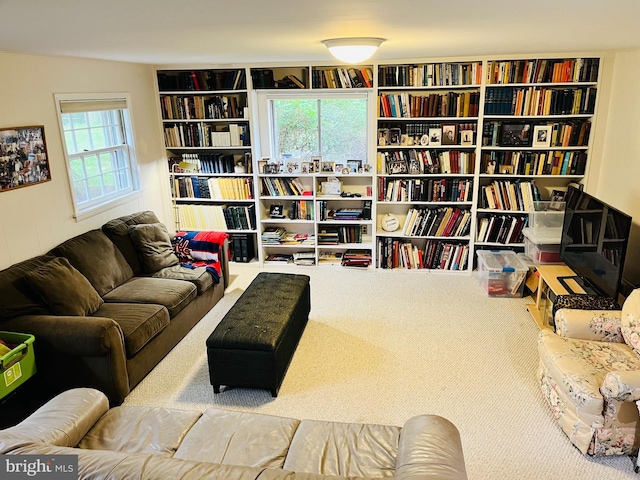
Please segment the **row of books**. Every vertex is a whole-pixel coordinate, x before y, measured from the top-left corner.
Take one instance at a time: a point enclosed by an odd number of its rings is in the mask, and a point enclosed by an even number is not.
[[[233,260],[238,263],[249,263],[255,256],[255,249],[254,234],[236,234],[230,234],[229,247]]]
[[[335,245],[349,243],[363,243],[362,225],[357,225],[355,226],[322,227],[317,234],[317,245]]]
[[[224,231],[235,230],[256,230],[255,205],[239,206],[213,205],[187,204],[177,204],[176,209],[180,227],[186,230],[220,230]]]
[[[175,173],[183,173],[194,172],[210,174],[217,174],[234,173],[236,165],[241,165],[244,169],[244,173],[251,174],[252,168],[251,155],[249,151],[243,154],[237,154],[217,153],[213,154],[191,153],[184,153],[179,157],[172,157],[168,159],[169,163],[169,171]],[[182,162],[188,163],[189,167],[185,169],[179,167]]]
[[[381,93],[378,98],[378,111],[380,117],[403,118],[436,117],[474,117],[478,115],[480,95],[478,91],[457,92],[453,91],[444,93],[434,93],[426,95],[415,95],[405,92],[395,94],[389,93]]]
[[[181,119],[187,120],[194,119],[232,119],[244,117],[244,107],[246,107],[246,97],[240,98],[236,96],[205,96],[201,95],[193,96],[186,96],[166,95],[160,97],[160,101],[162,114],[162,118],[166,120]]]
[[[545,152],[519,151],[500,151],[482,152],[480,170],[484,173],[497,173],[504,171],[503,166],[508,166],[506,173],[518,175],[584,175],[586,166],[587,153],[582,151],[561,151],[560,150]]]
[[[362,206],[356,207],[356,206],[334,209],[329,206],[329,201],[323,200],[318,202],[318,215],[320,221],[329,221],[327,220],[342,221],[369,220],[371,219],[371,200],[365,200],[362,202]]]
[[[246,89],[245,69],[231,69],[229,70],[201,70],[181,71],[171,72],[167,71],[159,72],[157,76],[158,80],[159,91],[206,91]]]
[[[462,209],[455,207],[430,208],[422,207],[411,207],[407,213],[402,230],[402,234],[406,236],[417,237],[463,237],[469,235],[471,223],[471,213],[469,209]]]
[[[290,207],[288,213],[288,218],[294,220],[315,220],[314,202],[312,201],[295,200],[291,202]]]
[[[188,177],[174,177],[172,193],[174,198],[196,198],[234,200],[246,200],[253,199],[252,186],[252,181],[251,177],[205,177],[192,176]]]
[[[541,200],[539,192],[534,182],[530,181],[518,180],[514,181],[508,180],[495,180],[491,183],[481,187],[482,191],[482,199],[481,208],[486,208],[500,210],[523,211],[529,211],[533,210],[533,202]]]
[[[421,150],[411,149],[409,150],[385,151],[379,151],[377,155],[379,168],[378,169],[379,173],[392,175],[401,174],[442,174],[446,173],[459,174],[472,174],[475,162],[475,152],[469,152],[457,150],[435,150],[431,149]]]
[[[218,131],[216,125],[204,123],[179,123],[181,124],[166,125],[164,128],[165,146],[170,147],[204,147],[227,146],[250,146],[250,141],[249,128],[248,124],[232,124],[228,125],[229,131]]]
[[[312,72],[312,82],[313,88],[364,88],[373,86],[373,73],[370,67],[339,67],[335,68],[314,69]]]
[[[473,181],[469,179],[454,179],[450,178],[432,179],[414,179],[408,178],[398,179],[394,179],[386,177],[379,177],[378,201],[385,202],[410,202],[414,201],[437,202],[465,202],[471,200],[473,187]]]
[[[380,66],[378,73],[378,82],[380,87],[391,86],[448,86],[471,85],[479,85],[482,80],[482,62],[472,62],[470,63],[438,63],[411,65]]]
[[[302,79],[293,74],[284,75],[280,80],[275,78],[273,69],[252,68],[251,73],[253,88],[260,89],[283,88],[298,88],[305,89],[307,83],[304,75],[305,71],[301,70],[303,77]]]
[[[565,88],[525,87],[505,87],[503,88],[488,88],[485,95],[484,114],[491,115],[533,116],[594,114],[597,87]]]
[[[410,241],[388,238],[378,238],[377,247],[377,267],[385,269],[403,268],[409,269],[466,270],[469,252],[469,245],[465,243],[453,243],[434,240],[427,240],[424,251]]]
[[[477,242],[482,243],[498,243],[503,244],[524,243],[524,238],[522,231],[527,224],[527,217],[520,215],[494,215],[496,214],[480,218],[478,224]]]
[[[527,123],[486,122],[483,127],[483,133],[482,142],[483,146],[531,146],[536,139],[531,135],[532,125]],[[545,138],[545,146],[551,147],[584,146],[588,145],[591,127],[591,120],[567,120],[569,121],[557,122],[537,123],[532,127],[550,127],[550,132]]]
[[[307,190],[298,178],[292,177],[261,177],[262,185],[262,195],[275,196],[302,196]]]
[[[489,61],[487,65],[487,84],[535,83],[597,82],[599,63],[599,58],[578,58],[576,59],[546,59],[524,60]]]

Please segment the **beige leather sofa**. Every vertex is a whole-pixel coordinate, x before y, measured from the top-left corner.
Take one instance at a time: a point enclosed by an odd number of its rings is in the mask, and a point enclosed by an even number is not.
[[[452,423],[440,416],[422,415],[411,418],[402,427],[295,419],[211,408],[203,412],[158,408],[122,406],[109,409],[107,398],[99,390],[82,388],[67,391],[54,398],[18,425],[0,431],[0,454],[77,454],[80,479],[252,479],[269,480],[273,479],[308,480],[326,478],[467,479],[459,433]]]

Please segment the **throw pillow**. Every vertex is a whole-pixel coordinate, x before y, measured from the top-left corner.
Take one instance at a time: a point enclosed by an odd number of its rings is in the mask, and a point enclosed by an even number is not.
[[[133,225],[129,227],[129,233],[133,244],[136,249],[145,272],[150,273],[154,273],[164,268],[178,264],[179,260],[174,251],[171,243],[171,239],[165,225],[161,223],[156,223],[152,224],[143,224]]]
[[[56,315],[63,315],[84,316],[93,314],[103,304],[103,300],[88,280],[63,257],[58,257],[27,273],[24,278],[29,285],[45,302]]]

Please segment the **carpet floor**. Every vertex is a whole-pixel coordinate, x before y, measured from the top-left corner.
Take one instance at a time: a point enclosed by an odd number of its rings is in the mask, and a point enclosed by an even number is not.
[[[531,298],[505,299],[488,297],[480,287],[475,275],[458,275],[396,270],[365,270],[324,267],[268,267],[263,270],[300,273],[311,276],[312,306],[309,321],[277,397],[273,399],[268,391],[236,388],[214,395],[208,376],[205,339],[261,269],[248,266],[235,267],[227,294],[128,396],[124,405],[161,406],[193,410],[215,407],[300,418],[401,425],[411,416],[424,413],[441,415],[454,423],[460,431],[469,478],[473,480],[557,479],[568,480],[637,478],[631,457],[593,458],[582,456],[558,427],[540,391],[536,377],[538,358],[536,342],[538,329],[525,307]]]

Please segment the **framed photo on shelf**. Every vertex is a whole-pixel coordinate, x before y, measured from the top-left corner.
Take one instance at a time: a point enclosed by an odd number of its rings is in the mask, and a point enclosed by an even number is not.
[[[286,173],[290,173],[291,174],[296,173],[300,173],[300,162],[298,161],[290,161],[286,163]]]
[[[411,136],[407,134],[401,134],[401,146],[411,146],[415,143],[414,142],[413,136]]]
[[[334,173],[338,174],[342,174],[343,172],[344,164],[340,163],[334,163]]]
[[[372,165],[367,163],[367,164],[364,165],[364,172],[366,173],[370,173],[372,170]]]
[[[313,163],[311,162],[301,162],[300,167],[300,173],[302,174],[306,174],[313,173]]]
[[[265,174],[278,174],[280,166],[276,163],[266,163],[268,164],[264,165],[263,172]]]
[[[429,143],[427,143],[431,146],[439,146],[443,143],[441,143],[442,137],[442,128],[429,128]]]
[[[472,146],[473,144],[473,130],[461,130],[460,133],[461,145],[464,146]]]
[[[549,147],[551,138],[552,129],[552,125],[535,125],[533,135],[533,147]]]
[[[322,173],[334,173],[334,162],[330,162],[322,161],[320,163],[320,168]]]
[[[424,146],[428,146],[429,144],[429,135],[427,134],[422,134],[419,138],[419,145]]]
[[[0,129],[0,191],[15,189],[49,181],[51,177],[44,132],[44,126],[28,126]]]
[[[389,145],[398,145],[398,147],[401,143],[401,136],[402,136],[400,128],[390,128],[389,131]]]
[[[322,157],[320,156],[313,156],[311,157],[311,161],[313,168],[313,170],[309,172],[312,173],[316,173],[320,172],[320,164],[322,161]]]
[[[269,210],[269,214],[270,218],[284,218],[284,205],[280,204],[271,204]]]
[[[442,124],[442,130],[441,145],[457,145],[457,124]]]
[[[378,146],[385,146],[389,145],[389,143],[390,133],[388,128],[382,128],[378,129]]]
[[[409,174],[419,174],[421,173],[420,162],[417,158],[412,158],[409,163]]]
[[[360,160],[347,160],[347,166],[349,170],[349,173],[358,173],[362,171],[362,161]]]
[[[500,146],[529,146],[531,143],[531,125],[527,123],[519,123],[515,124],[502,124],[502,132]]]
[[[511,165],[500,165],[499,170],[500,173],[503,174],[513,174],[514,172],[514,167]]]
[[[267,166],[269,159],[268,157],[263,157],[262,159],[257,162],[258,172],[259,173],[266,173],[265,171],[265,167]]]
[[[404,160],[394,160],[388,163],[387,171],[391,174],[406,174],[408,169],[407,166],[407,162]]]

